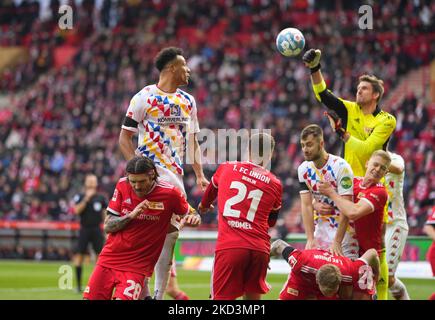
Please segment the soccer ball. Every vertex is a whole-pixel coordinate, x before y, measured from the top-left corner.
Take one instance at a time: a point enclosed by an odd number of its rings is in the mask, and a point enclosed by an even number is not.
[[[276,38],[276,46],[279,52],[283,55],[287,57],[295,57],[301,53],[305,45],[305,39],[302,33],[298,29],[294,28],[286,28],[281,31]]]

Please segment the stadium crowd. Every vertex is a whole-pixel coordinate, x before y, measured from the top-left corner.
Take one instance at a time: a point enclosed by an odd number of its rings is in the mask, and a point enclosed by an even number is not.
[[[279,1],[214,1],[210,3],[189,0],[175,3],[168,1],[94,1],[86,1],[73,7],[78,29],[60,31],[57,27],[56,4],[51,7],[52,17],[43,19],[13,6],[13,2],[0,4],[0,45],[25,45],[30,53],[29,61],[14,70],[8,70],[0,74],[0,92],[14,98],[9,109],[0,110],[0,220],[74,220],[71,198],[78,191],[86,173],[95,173],[99,178],[102,191],[108,196],[126,166],[117,144],[120,128],[131,97],[146,84],[154,83],[158,76],[151,60],[162,47],[175,45],[183,48],[193,76],[187,90],[196,97],[200,127],[215,130],[219,128],[270,128],[277,144],[272,170],[282,181],[284,187],[282,216],[287,215],[298,196],[297,167],[303,160],[299,144],[299,134],[302,128],[311,123],[322,124],[330,152],[339,154],[339,144],[310,88],[309,75],[299,58],[285,59],[274,48],[276,35],[283,27],[296,26],[304,33],[308,47],[316,46],[324,52],[323,73],[331,89],[342,97],[354,97],[355,82],[361,73],[374,73],[384,81],[387,96],[397,83],[397,79],[408,71],[428,64],[435,56],[435,41],[429,41],[435,26],[435,4],[428,1],[380,1],[373,4],[374,20],[373,30],[358,29],[358,4],[346,1]],[[406,159],[406,184],[404,188],[411,234],[420,234],[428,211],[433,205],[435,183],[432,146],[435,138],[430,112],[433,107],[423,97],[410,96],[396,105],[382,106],[397,117],[397,127],[389,147]],[[79,50],[70,63],[55,69],[54,50],[67,44],[76,46]],[[185,183],[190,203],[196,206],[201,196],[192,169],[187,165]],[[215,214],[211,213],[203,219],[203,227],[215,228]],[[217,160],[205,158],[205,174],[209,177],[217,166],[206,164]],[[303,232],[303,225],[286,226],[285,231]],[[16,20],[6,20],[11,10],[16,10]]]

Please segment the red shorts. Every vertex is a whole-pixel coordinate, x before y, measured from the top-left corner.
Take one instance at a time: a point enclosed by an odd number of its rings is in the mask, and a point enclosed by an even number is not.
[[[212,300],[232,300],[250,293],[264,294],[268,292],[270,288],[266,281],[266,277],[269,260],[269,254],[255,250],[235,248],[217,251],[215,256],[212,274]]]
[[[296,276],[290,272],[289,277],[286,283],[280,293],[279,298],[281,300],[297,300],[318,299],[322,299],[326,298],[322,294],[318,288],[317,284],[314,284],[307,280],[302,277]]]
[[[142,290],[145,278],[145,275],[138,273],[122,271],[104,267],[99,265],[96,265],[86,288],[83,294],[83,299],[96,300],[108,300],[112,299],[129,300],[138,300]]]

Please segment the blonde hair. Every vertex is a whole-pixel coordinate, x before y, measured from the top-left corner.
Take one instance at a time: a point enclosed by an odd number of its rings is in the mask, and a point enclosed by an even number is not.
[[[391,163],[391,157],[389,153],[383,150],[380,149],[373,152],[370,158],[372,158],[376,156],[378,156],[382,158],[387,161],[387,167],[389,167]]]
[[[323,292],[332,294],[336,293],[338,289],[342,279],[342,275],[340,269],[336,266],[332,264],[326,264],[319,268],[316,274],[316,280],[323,294]]]
[[[378,103],[382,98],[384,93],[384,88],[383,84],[384,84],[383,80],[377,78],[376,76],[366,74],[359,77],[359,82],[366,81],[364,82],[369,82],[372,86],[374,92],[379,93],[377,100]]]

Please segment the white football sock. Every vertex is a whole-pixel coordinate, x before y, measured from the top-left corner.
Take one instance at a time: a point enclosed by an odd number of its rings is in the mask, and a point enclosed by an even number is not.
[[[406,288],[402,281],[396,277],[395,280],[394,284],[390,287],[390,291],[393,296],[396,300],[410,300],[410,298],[409,296]]]
[[[169,279],[171,266],[172,264],[174,248],[180,231],[175,231],[167,234],[166,236],[163,248],[159,258],[155,267],[155,274],[154,295],[155,300],[163,300],[164,295],[167,285]]]

